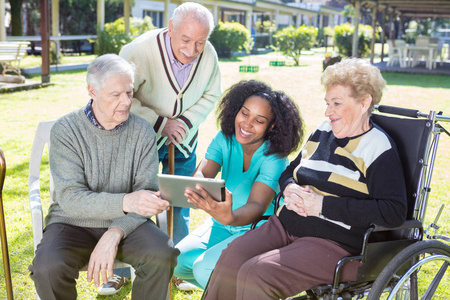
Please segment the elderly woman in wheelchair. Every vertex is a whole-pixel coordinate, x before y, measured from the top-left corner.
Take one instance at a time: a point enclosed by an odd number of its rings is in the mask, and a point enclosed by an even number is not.
[[[386,227],[399,226],[404,222],[407,210],[405,184],[400,160],[394,143],[384,131],[370,120],[370,115],[375,105],[379,103],[386,84],[378,69],[361,59],[347,59],[327,68],[320,79],[326,90],[325,101],[326,105],[325,116],[329,119],[317,127],[298,156],[281,175],[279,182],[285,203],[270,217],[268,222],[231,242],[223,252],[211,277],[204,299],[214,300],[229,299],[277,299],[290,297],[320,284],[332,284],[336,263],[345,256],[360,254],[365,230],[373,223]],[[359,262],[345,264],[341,277],[342,281],[355,280]]]

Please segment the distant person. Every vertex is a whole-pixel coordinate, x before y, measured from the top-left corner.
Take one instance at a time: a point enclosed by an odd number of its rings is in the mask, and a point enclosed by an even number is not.
[[[251,223],[255,222],[264,214],[274,214],[273,198],[279,192],[278,179],[288,164],[287,156],[298,148],[303,136],[303,123],[296,106],[292,100],[282,92],[274,91],[263,82],[251,80],[239,82],[226,91],[218,107],[221,130],[212,141],[208,148],[204,159],[199,165],[194,176],[213,178],[220,172],[227,189],[225,202],[215,202],[210,194],[203,189],[199,188],[200,195],[188,189],[185,194],[189,202],[208,213],[211,217],[202,225],[175,246],[181,251],[174,275],[201,288],[205,287],[219,257],[223,249],[233,240],[249,230]]]
[[[205,299],[210,300],[255,300],[284,299],[298,294],[320,284],[332,284],[336,264],[343,257],[360,254],[365,231],[372,223],[387,227],[400,226],[406,219],[406,192],[401,163],[393,142],[384,131],[369,119],[375,104],[379,103],[386,83],[378,69],[362,59],[346,59],[341,62],[327,67],[322,76],[322,83],[326,90],[325,101],[326,106],[325,115],[328,119],[315,130],[297,157],[282,174],[279,181],[284,198],[284,204],[268,222],[236,239],[223,251],[212,275]],[[355,261],[345,264],[340,280],[344,281],[355,281],[359,262]]]
[[[89,66],[87,72],[88,91],[92,98],[86,106],[58,119],[52,128],[50,138],[51,145],[49,155],[50,170],[54,181],[53,200],[45,220],[46,225],[41,243],[37,247],[33,263],[29,268],[40,299],[59,299],[64,300],[77,299],[76,280],[82,267],[88,265],[87,280],[97,286],[113,278],[113,265],[115,258],[132,265],[136,272],[132,293],[132,299],[166,300],[169,285],[178,252],[169,236],[162,231],[148,218],[169,209],[169,203],[159,198],[156,176],[158,172],[158,163],[155,132],[148,122],[130,112],[133,94],[134,66],[114,53],[97,57]]]

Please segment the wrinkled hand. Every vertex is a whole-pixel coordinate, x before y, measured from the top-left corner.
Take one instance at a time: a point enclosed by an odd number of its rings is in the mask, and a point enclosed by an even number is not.
[[[225,201],[221,202],[214,200],[208,192],[203,188],[199,185],[196,185],[196,189],[200,192],[200,195],[187,187],[184,195],[188,198],[188,202],[201,209],[211,215],[214,219],[223,224],[228,225],[232,223],[234,219],[232,208],[232,194],[227,188],[226,190]]]
[[[160,198],[160,192],[154,192],[146,190],[142,190],[134,192],[125,195],[123,199],[123,212],[132,212],[138,214],[142,216],[149,217],[156,215],[164,211],[169,209],[169,202]]]
[[[187,130],[186,126],[183,122],[171,119],[168,119],[161,133],[162,136],[164,136],[168,137],[168,141],[166,143],[167,146],[169,143],[178,144],[182,142],[183,142],[187,135]]]
[[[118,246],[124,234],[123,230],[117,227],[113,227],[106,231],[103,235],[98,242],[96,246],[91,254],[88,266],[87,281],[90,282],[94,279],[94,283],[97,288],[100,284],[100,276],[104,283],[113,278],[113,266],[114,262],[117,252]]]
[[[301,216],[305,217],[310,216],[319,216],[320,212],[322,211],[323,197],[312,190],[309,186],[303,187],[298,185],[294,183],[290,183],[285,189],[283,193],[286,208],[295,212]]]

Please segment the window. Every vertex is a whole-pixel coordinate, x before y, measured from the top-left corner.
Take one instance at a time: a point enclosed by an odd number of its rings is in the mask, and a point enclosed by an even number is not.
[[[143,10],[143,17],[148,16],[152,18],[153,25],[159,28],[163,28],[164,27],[163,20],[163,12],[157,11]]]

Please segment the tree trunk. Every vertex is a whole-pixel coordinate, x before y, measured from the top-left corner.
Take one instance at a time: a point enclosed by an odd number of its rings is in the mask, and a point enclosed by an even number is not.
[[[11,24],[12,36],[22,36],[23,34],[22,12],[22,8],[23,0],[9,0],[11,8]]]

